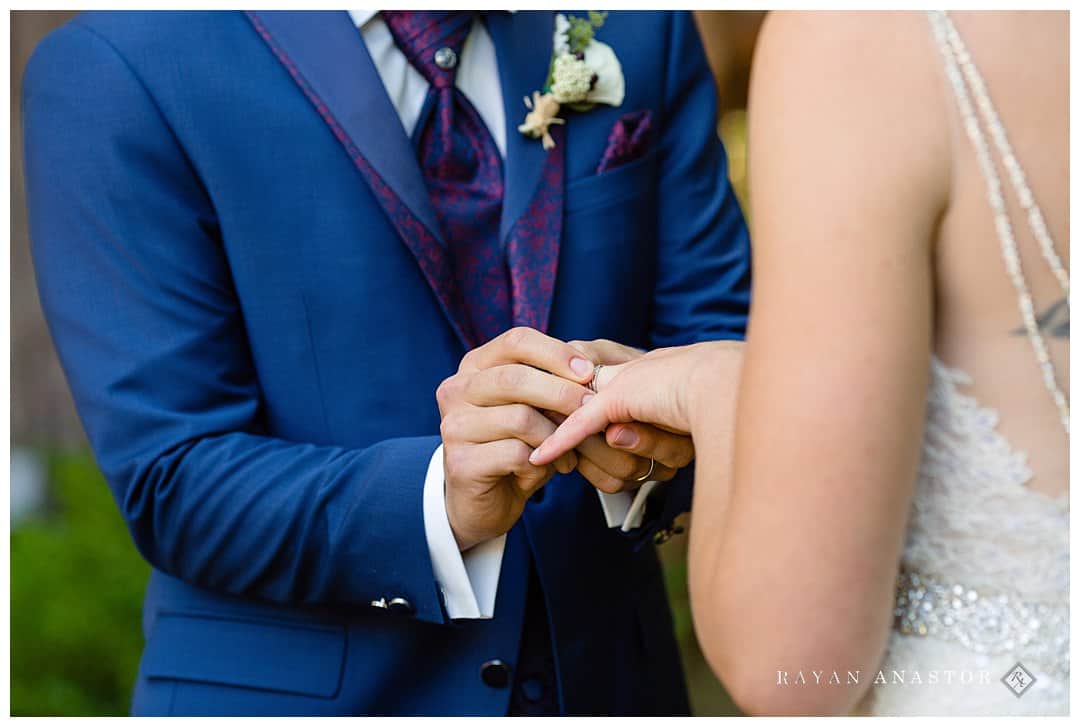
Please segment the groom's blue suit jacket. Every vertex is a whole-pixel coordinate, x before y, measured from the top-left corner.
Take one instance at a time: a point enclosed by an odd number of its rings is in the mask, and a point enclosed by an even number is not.
[[[243,13],[86,13],[50,35],[36,52],[24,80],[25,155],[34,257],[44,309],[94,452],[140,552],[153,566],[144,608],[145,648],[132,705],[135,713],[284,714],[506,714],[509,689],[485,685],[479,667],[493,658],[512,664],[518,649],[531,551],[548,605],[562,710],[572,714],[683,714],[689,708],[658,559],[649,535],[689,505],[689,477],[669,484],[646,526],[631,537],[607,528],[594,489],[577,474],[552,479],[508,536],[493,620],[448,622],[425,542],[421,498],[427,465],[440,440],[435,389],[466,353],[409,249],[391,225],[346,148],[350,144],[415,211],[429,205],[408,141],[358,32],[345,12],[259,13],[259,18],[342,128],[337,136]],[[748,307],[750,245],[715,129],[714,87],[691,14],[613,11],[600,33],[621,59],[627,86],[623,106],[567,115],[564,222],[548,333],[563,339],[605,338],[647,348],[742,336]],[[489,14],[508,126],[503,230],[533,194],[545,156],[540,144],[518,133],[523,97],[544,84],[552,42],[552,13]],[[652,149],[637,161],[597,175],[610,129],[621,114],[649,109],[655,125]],[[407,599],[411,613],[374,608],[372,600]]]

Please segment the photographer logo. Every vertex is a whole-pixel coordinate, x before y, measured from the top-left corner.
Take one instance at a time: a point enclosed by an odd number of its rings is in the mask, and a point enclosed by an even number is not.
[[[1001,680],[1003,684],[1019,698],[1035,683],[1036,679],[1019,661],[1018,663],[1004,675]]]

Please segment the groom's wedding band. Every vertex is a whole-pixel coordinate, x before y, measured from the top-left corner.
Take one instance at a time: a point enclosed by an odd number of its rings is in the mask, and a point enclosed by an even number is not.
[[[599,393],[597,387],[597,383],[599,372],[603,367],[602,363],[594,365],[594,370],[593,377],[586,386],[590,390],[595,393]]]
[[[640,482],[644,482],[648,480],[654,472],[656,463],[654,459],[650,459],[650,466],[648,472],[644,475],[640,477],[635,479],[635,481]]]

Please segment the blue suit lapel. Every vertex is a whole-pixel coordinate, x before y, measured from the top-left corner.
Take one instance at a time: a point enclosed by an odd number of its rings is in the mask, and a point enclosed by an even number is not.
[[[346,11],[260,11],[251,13],[272,36],[274,41],[296,67],[313,92],[325,105],[360,153],[402,201],[436,238],[441,239],[441,232],[411,143],[390,100],[359,32]]]
[[[500,238],[504,243],[512,283],[513,323],[546,331],[554,292],[562,230],[565,139],[562,126],[551,130],[558,145],[550,151],[545,151],[540,141],[523,136],[517,129],[526,111],[523,99],[544,86],[553,44],[554,12],[489,13],[488,26],[496,50],[507,125],[507,155]]]
[[[506,154],[504,198],[499,240],[505,240],[509,232],[525,211],[533,197],[545,166],[547,155],[538,140],[525,137],[517,129],[527,111],[523,99],[544,86],[553,45],[554,13],[549,11],[523,11],[515,13],[492,12],[487,15],[488,29],[496,50],[506,121]]]
[[[338,138],[419,264],[457,336],[467,349],[476,344],[455,279],[447,250],[414,151],[358,31],[345,11],[261,11],[247,13],[253,25]]]

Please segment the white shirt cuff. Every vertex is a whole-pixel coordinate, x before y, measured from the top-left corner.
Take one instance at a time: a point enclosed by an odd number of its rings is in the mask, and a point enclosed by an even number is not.
[[[647,481],[635,493],[621,492],[612,494],[597,491],[608,528],[620,527],[623,533],[641,526],[644,515],[647,497],[659,483],[655,481]]]
[[[441,444],[432,455],[425,479],[423,495],[423,511],[425,535],[436,581],[442,591],[448,616],[452,619],[492,619],[499,577],[506,538],[505,534],[475,546],[463,554],[459,550],[448,520],[445,505],[445,482],[443,470],[443,452]]]
[[[634,500],[633,494],[629,492],[607,493],[597,490],[598,495],[608,528],[614,528],[623,525]]]

